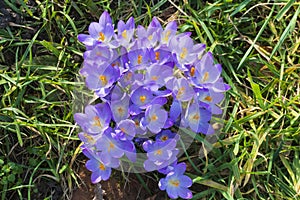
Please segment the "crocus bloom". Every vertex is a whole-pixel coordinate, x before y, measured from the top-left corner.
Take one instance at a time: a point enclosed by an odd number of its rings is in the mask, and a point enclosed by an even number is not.
[[[102,180],[108,180],[110,176],[111,172],[111,168],[116,168],[118,167],[120,163],[118,159],[114,159],[109,165],[105,165],[101,160],[98,153],[96,153],[85,146],[82,149],[83,154],[89,158],[90,160],[87,161],[86,164],[87,169],[92,172],[91,179],[92,183],[97,183],[101,181]]]
[[[185,118],[183,121],[188,124],[188,125],[194,132],[198,133],[200,132],[204,134],[212,134],[214,131],[209,123],[209,121],[211,118],[211,112],[206,109],[202,108],[199,107],[198,101],[196,101],[189,106],[186,113]]]
[[[177,100],[182,101],[188,101],[192,99],[195,93],[193,89],[190,85],[188,80],[185,78],[181,78],[177,79],[175,78],[167,82],[167,87],[173,91],[174,95],[175,96]]]
[[[109,164],[116,158],[121,158],[124,154],[125,153],[128,158],[133,162],[135,162],[135,149],[134,145],[131,141],[127,140],[123,141],[119,139],[115,133],[113,133],[111,129],[109,129],[103,133],[102,137],[98,139],[96,144],[97,149],[101,151],[101,158],[104,164]]]
[[[152,92],[150,90],[143,87],[138,87],[131,95],[131,101],[136,105],[139,107],[144,108],[152,101],[153,97]]]
[[[169,197],[173,199],[178,199],[176,198],[180,197],[184,199],[191,199],[192,197],[192,192],[188,189],[186,189],[192,185],[192,179],[185,175],[183,175],[186,169],[186,165],[183,163],[181,163],[174,167],[174,171],[169,172],[165,178],[160,179],[159,184],[159,188],[162,190],[166,190]]]
[[[118,129],[120,129],[120,130],[123,136],[124,133],[124,137],[129,140],[132,140],[135,136],[136,132],[135,123],[133,120],[127,119],[125,120],[123,120],[118,123]]]
[[[110,41],[114,34],[114,29],[113,27],[111,18],[107,11],[104,11],[102,15],[100,16],[99,23],[93,22],[89,25],[89,35],[83,34],[79,34],[78,36],[78,40],[83,43],[89,48],[91,49],[96,45],[102,43],[107,43]]]
[[[209,110],[211,110],[212,114],[217,114],[217,115],[222,113],[222,111],[216,104],[220,103],[223,99],[224,98],[224,94],[219,92],[219,93],[214,91],[211,89],[200,89],[197,93],[197,97],[200,102],[203,102],[205,107]]]
[[[110,107],[111,109],[114,121],[118,123],[119,122],[122,120],[126,120],[129,115],[129,97],[126,93],[123,97],[117,100],[115,100],[111,101]]]
[[[214,62],[213,57],[211,52],[209,52],[205,54],[201,59],[195,66],[195,77],[194,82],[198,85],[211,84],[215,82],[219,79],[222,69],[220,64],[216,64],[215,66]]]
[[[160,169],[165,167],[174,162],[177,158],[176,156],[179,152],[179,151],[176,147],[176,140],[174,139],[170,139],[163,142],[158,140],[159,141],[154,142],[150,140],[147,140],[149,141],[143,143],[143,147],[146,152],[147,150],[147,158],[148,158],[144,163],[144,167],[147,171],[151,171]]]
[[[146,109],[145,116],[145,120],[143,124],[153,133],[158,133],[164,126],[167,120],[168,116],[167,111],[166,111],[160,107],[162,106],[158,104],[155,104],[150,106]]]
[[[177,60],[178,66],[181,70],[185,71],[187,70],[185,66],[184,65],[192,64],[196,59],[196,55],[193,51],[194,45],[193,40],[187,35],[185,35],[181,37],[177,36],[173,37],[170,42],[170,47],[172,50],[173,51],[175,60]]]
[[[117,26],[118,28],[118,33],[117,40],[121,45],[125,47],[129,47],[129,45],[133,37],[135,29],[134,18],[132,17],[130,17],[126,23],[126,24],[121,20],[119,21]]]
[[[100,104],[94,105],[96,106],[90,105],[86,106],[84,115],[83,113],[76,113],[74,116],[75,121],[80,125],[83,130],[84,131],[88,133],[95,134],[100,133],[107,129],[109,125],[109,123],[111,119],[111,114],[110,109],[107,103],[102,103],[104,104]],[[101,115],[101,113],[106,113],[105,115]]]

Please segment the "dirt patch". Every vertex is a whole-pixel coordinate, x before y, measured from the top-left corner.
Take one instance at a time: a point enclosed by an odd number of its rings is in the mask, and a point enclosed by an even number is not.
[[[165,191],[160,191],[158,187],[158,183],[151,178],[147,177],[146,174],[140,174],[146,184],[150,190],[151,194],[144,188],[140,182],[135,174],[125,175],[127,176],[126,180],[123,178],[121,172],[117,171],[113,171],[113,173],[109,180],[105,181],[102,181],[98,184],[91,184],[90,177],[91,173],[82,165],[78,173],[80,177],[82,182],[79,187],[74,190],[71,200],[133,200],[162,200],[167,199]]]

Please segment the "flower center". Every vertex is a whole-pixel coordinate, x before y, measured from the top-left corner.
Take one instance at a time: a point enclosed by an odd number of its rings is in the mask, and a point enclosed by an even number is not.
[[[170,37],[171,32],[172,31],[168,30],[165,35],[163,39],[166,43],[169,39],[169,35]]]
[[[88,140],[88,143],[94,143],[95,142],[94,138],[86,133],[84,133],[84,137]]]
[[[161,155],[162,154],[162,150],[160,149],[156,151],[155,154],[156,155]]]
[[[101,119],[97,116],[96,116],[93,118],[94,122],[94,126],[97,126],[101,128],[102,126],[100,120]]]
[[[146,98],[146,97],[147,96],[144,95],[140,96],[140,100],[143,104],[145,102]]]
[[[194,120],[199,120],[200,118],[199,114],[195,114],[192,118]]]
[[[122,116],[124,115],[124,109],[122,107],[118,107],[117,112],[118,110],[119,115]]]
[[[155,52],[155,60],[160,60],[160,52]]]
[[[161,140],[164,141],[168,140],[168,136],[163,136],[162,135]]]
[[[195,66],[191,67],[190,72],[190,76],[192,76],[192,78],[195,74],[195,67],[193,67]]]
[[[104,86],[108,83],[107,78],[105,75],[100,75],[99,78],[103,86]]]
[[[169,183],[170,184],[175,187],[178,187],[180,183],[179,180],[170,180]]]
[[[157,76],[153,76],[150,78],[154,81],[157,81],[158,79],[158,77]]]
[[[149,35],[148,37],[148,41],[149,39],[150,41],[153,39],[153,35]]]
[[[105,40],[105,36],[103,32],[99,32],[99,35],[98,40],[100,41],[104,41]]]
[[[156,121],[158,118],[156,114],[153,114],[151,117],[151,121]]]
[[[185,91],[185,87],[180,87],[182,88],[179,88],[177,95],[178,100],[180,98],[181,98]]]
[[[121,35],[123,35],[121,36],[125,39],[127,39],[127,30],[124,30]]]
[[[203,78],[203,82],[206,82],[209,78],[209,72],[205,72]]]
[[[182,52],[180,53],[180,57],[181,59],[185,59],[187,55],[188,51],[187,52],[187,48],[183,47],[185,48],[182,48]]]
[[[212,97],[211,96],[207,96],[203,99],[209,102],[213,101],[212,100]]]
[[[101,162],[99,166],[100,170],[104,171],[106,169],[104,165],[103,165]]]
[[[139,64],[143,63],[142,62],[142,55],[138,55],[137,62]]]
[[[110,150],[115,148],[115,145],[111,142],[109,142],[109,147],[108,151],[110,151]]]

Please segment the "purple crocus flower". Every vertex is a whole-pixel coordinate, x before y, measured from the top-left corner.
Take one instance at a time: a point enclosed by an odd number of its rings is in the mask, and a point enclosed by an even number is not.
[[[119,21],[117,26],[118,28],[118,32],[117,41],[123,46],[127,48],[129,48],[130,43],[134,35],[135,28],[134,19],[133,17],[130,17],[126,23],[126,24],[121,20]]]
[[[156,138],[156,142],[157,141],[159,140],[163,142],[168,140],[169,139],[176,138],[176,140],[180,138],[175,137],[180,135],[177,135],[179,134],[174,133],[170,130],[162,130],[161,132],[157,134],[155,138]]]
[[[224,98],[224,94],[219,92],[216,92],[211,89],[206,89],[202,88],[204,89],[199,89],[197,93],[197,97],[199,101],[203,103],[202,105],[205,107],[207,108],[205,109],[211,110],[212,114],[222,114],[222,111],[216,104],[220,103],[223,99]]]
[[[196,84],[201,86],[207,84],[215,83],[219,78],[222,71],[221,65],[220,64],[216,64],[215,66],[214,62],[213,57],[211,52],[209,52],[204,55],[203,56],[200,61],[195,64],[196,71],[195,72],[195,77],[194,81]]]
[[[92,22],[89,26],[89,31],[88,29],[89,35],[85,34],[79,34],[78,36],[78,40],[83,43],[85,44],[88,49],[92,49],[95,45],[99,44],[104,43],[108,44],[111,40],[114,35],[114,29],[111,18],[107,11],[104,11],[102,15],[101,15],[98,23],[96,22]]]
[[[101,157],[99,156],[99,152],[95,152],[83,145],[82,147],[82,151],[84,155],[91,159],[86,162],[86,168],[90,171],[92,172],[91,179],[92,183],[97,183],[101,181],[102,180],[108,180],[110,176],[111,172],[111,168],[116,168],[119,166],[120,162],[118,159],[114,159],[109,165],[105,165],[101,160]]]
[[[174,170],[167,174],[166,178],[164,178],[160,179],[159,184],[159,188],[162,190],[166,190],[169,197],[173,199],[178,199],[176,198],[180,197],[184,199],[191,199],[192,197],[192,192],[188,189],[187,188],[191,186],[193,182],[192,181],[188,176],[184,175],[185,169],[186,171],[186,167],[185,163],[179,163],[175,168],[174,166]]]
[[[100,65],[95,64],[97,63],[93,63],[97,66],[91,65],[85,68],[86,76],[86,84],[89,89],[94,90],[99,97],[103,97],[107,95],[108,94],[110,90],[108,90],[119,78],[120,77],[120,73],[119,68],[115,68],[110,65],[106,66],[108,65],[105,62]]]
[[[177,25],[175,21],[171,21],[173,22],[168,23],[164,30],[164,31],[161,32],[160,39],[160,44],[163,45],[168,45],[171,38],[172,38],[176,35],[177,29]]]
[[[98,139],[96,144],[97,149],[101,151],[101,158],[104,164],[108,164],[112,162],[112,160],[116,159],[117,158],[121,158],[124,154],[125,153],[128,158],[133,162],[135,162],[135,147],[132,141],[127,140],[123,141],[119,139],[117,135],[110,129],[109,129],[103,133],[102,137]]]
[[[154,104],[146,108],[145,117],[142,121],[142,124],[146,127],[153,133],[159,133],[164,126],[166,122],[168,117],[168,112],[163,109],[162,109],[160,104]]]
[[[132,140],[135,136],[136,132],[135,123],[134,121],[129,119],[127,119],[120,121],[118,124],[118,129],[120,129],[120,136],[124,136],[125,140],[127,139],[128,140]]]
[[[143,87],[140,87],[138,88],[132,92],[131,97],[131,101],[137,106],[141,108],[145,108],[153,99],[154,98],[152,92],[150,90]]]
[[[85,113],[76,113],[74,116],[75,121],[80,125],[83,130],[84,131],[91,134],[97,134],[101,133],[108,128],[111,118],[111,114],[110,109],[107,103],[101,103],[103,104],[98,104],[94,106],[93,105],[89,105],[85,107]],[[100,113],[102,113],[107,113],[104,115]]]
[[[180,36],[173,37],[170,42],[170,49],[171,47],[173,54],[174,52],[174,58],[177,62],[178,64],[178,68],[182,70],[183,71],[187,71],[187,68],[184,66],[187,65],[192,64],[196,59],[196,54],[193,52],[194,46],[193,40],[187,35],[183,35],[183,36],[180,37]]]
[[[85,62],[91,62],[89,61],[95,62],[93,61],[100,62],[105,62],[110,63],[116,59],[118,55],[117,54],[116,50],[114,50],[105,46],[97,45],[96,47],[91,50],[84,52],[83,56],[85,60]]]
[[[189,126],[194,132],[198,133],[200,132],[204,134],[211,134],[215,132],[209,123],[210,118],[211,120],[211,112],[206,109],[200,107],[198,102],[197,101],[193,103],[188,107],[188,108],[185,116],[183,121],[183,125],[185,124]]]
[[[81,141],[84,142],[84,143],[86,147],[90,147],[93,148],[93,147],[97,141],[101,136],[101,134],[96,134],[98,135],[90,134],[85,132],[81,132],[77,134],[79,135],[78,136]]]
[[[139,39],[137,42],[139,43],[138,46],[140,48],[148,48],[155,47],[160,37],[159,37],[161,33],[163,30],[160,23],[156,17],[153,17],[153,18],[149,25],[147,29],[140,25],[137,28],[137,35]]]
[[[173,93],[177,100],[182,101],[188,101],[192,99],[195,93],[193,89],[190,85],[188,80],[185,78],[180,78],[178,79],[174,78],[167,82],[167,87],[173,91]]]
[[[151,66],[146,69],[147,70],[144,83],[146,86],[147,84],[150,86],[151,90],[156,91],[161,87],[164,86],[167,81],[172,78],[173,74],[173,69],[167,65],[153,64]]]
[[[137,49],[139,50],[134,50],[130,51],[127,55],[128,56],[129,64],[131,70],[139,70],[143,69],[150,64],[150,57],[149,50],[147,49]]]
[[[126,93],[124,96],[117,100],[112,100],[110,106],[112,113],[114,121],[117,123],[128,118],[129,114],[129,102],[130,100],[128,95]]]
[[[154,142],[151,140],[149,140],[143,143],[143,147],[146,152],[147,150],[147,155],[148,159],[144,161],[144,167],[147,171],[151,171],[160,169],[165,167],[177,160],[176,154],[177,155],[179,151],[176,147],[176,143],[177,143],[175,139],[170,139],[163,142],[158,140],[159,141]]]

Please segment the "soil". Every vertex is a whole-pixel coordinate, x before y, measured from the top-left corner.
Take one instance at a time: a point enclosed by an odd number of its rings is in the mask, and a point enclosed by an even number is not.
[[[74,190],[71,200],[162,200],[167,199],[165,191],[160,191],[158,187],[158,183],[148,178],[142,174],[140,174],[149,188],[150,188],[152,194],[149,194],[146,190],[141,184],[137,178],[135,174],[131,174],[127,177],[130,182],[126,182],[121,176],[121,172],[115,171],[111,172],[114,174],[106,181],[102,181],[97,184],[91,184],[90,177],[91,173],[86,169],[83,164],[80,168],[79,175],[82,181],[79,187]]]

